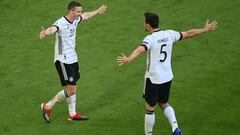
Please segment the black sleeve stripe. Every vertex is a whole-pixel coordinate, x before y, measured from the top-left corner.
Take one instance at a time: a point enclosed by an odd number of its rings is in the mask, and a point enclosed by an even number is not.
[[[148,49],[146,45],[144,44],[139,45],[142,46],[145,48],[145,51],[149,50]]]
[[[57,33],[59,31],[59,27],[56,25],[52,25],[57,28]]]
[[[179,41],[181,41],[183,37],[183,36],[181,32],[179,32],[180,36]]]
[[[82,20],[82,16],[80,16],[80,21],[78,23],[79,25]]]

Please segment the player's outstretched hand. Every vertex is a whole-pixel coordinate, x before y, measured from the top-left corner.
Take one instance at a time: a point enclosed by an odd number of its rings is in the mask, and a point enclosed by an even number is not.
[[[40,39],[42,39],[46,36],[45,31],[45,30],[42,26],[42,30],[39,35]]]
[[[102,5],[102,6],[98,8],[98,14],[102,14],[105,13],[106,9],[107,11],[107,6],[106,5]]]
[[[122,64],[127,64],[129,60],[128,59],[128,58],[125,54],[121,53],[121,56],[118,56],[117,59],[119,66],[124,65]]]
[[[207,32],[212,31],[213,31],[217,28],[218,24],[217,21],[215,21],[211,22],[210,24],[208,19],[205,24],[204,30]]]

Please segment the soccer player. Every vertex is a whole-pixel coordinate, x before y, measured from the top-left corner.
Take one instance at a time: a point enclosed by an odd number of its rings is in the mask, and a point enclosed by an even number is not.
[[[81,22],[89,19],[94,16],[105,13],[107,8],[104,4],[95,11],[89,12],[83,12],[82,5],[76,1],[69,2],[67,15],[62,17],[55,22],[52,26],[42,30],[39,35],[42,40],[44,37],[52,35],[56,33],[55,51],[55,55],[54,60],[55,66],[60,78],[61,85],[63,86],[63,90],[56,94],[56,96],[46,103],[45,102],[41,104],[41,108],[43,112],[43,119],[49,124],[53,106],[58,103],[65,99],[67,100],[69,113],[68,120],[88,120],[88,117],[76,112],[76,98],[77,82],[80,78],[80,75],[77,54],[75,48],[76,44],[75,39],[76,41],[76,31],[77,27]]]
[[[181,131],[178,127],[178,124],[175,115],[173,107],[168,103],[170,93],[170,89],[173,76],[171,65],[171,59],[173,43],[180,40],[194,37],[214,30],[218,26],[216,21],[211,22],[211,23],[207,20],[204,27],[199,29],[194,29],[182,32],[178,32],[173,30],[159,30],[159,19],[158,15],[154,13],[147,12],[143,15],[145,16],[144,23],[145,30],[150,33],[148,36],[146,36],[142,43],[138,48],[133,51],[131,55],[127,57],[123,52],[122,55],[117,58],[119,65],[126,64],[130,62],[139,56],[143,53],[147,52],[147,65],[145,75],[144,93],[143,96],[146,102],[145,127],[145,135],[152,135],[153,128],[155,123],[155,116],[154,112],[157,105],[158,104],[163,111],[169,122],[172,127],[172,131],[173,135],[182,135]]]

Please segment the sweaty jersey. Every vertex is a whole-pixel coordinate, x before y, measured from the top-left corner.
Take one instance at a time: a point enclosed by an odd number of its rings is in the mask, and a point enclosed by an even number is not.
[[[154,32],[146,37],[145,38],[142,43],[142,47],[143,45],[147,51],[147,65],[145,74],[145,78],[149,78],[154,84],[162,84],[167,82],[173,79],[173,75],[171,65],[171,60],[172,50],[173,44],[174,42],[182,39],[182,34],[173,30],[160,31],[160,30]]]
[[[82,19],[80,16],[78,20],[73,20],[75,21],[71,22],[64,16],[63,16],[54,23],[53,26],[55,26],[59,29],[58,30],[56,33],[55,49],[55,53],[54,62],[55,62],[58,60],[62,62],[62,63],[71,64],[77,62],[78,60],[77,54],[75,50],[76,42],[76,30],[78,25]]]

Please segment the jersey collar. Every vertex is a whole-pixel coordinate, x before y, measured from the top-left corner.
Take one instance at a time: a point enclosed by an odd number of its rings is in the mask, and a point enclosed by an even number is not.
[[[151,33],[162,31],[159,29],[154,31]]]
[[[71,21],[66,18],[68,17],[63,16],[70,24],[74,23],[72,22]]]

